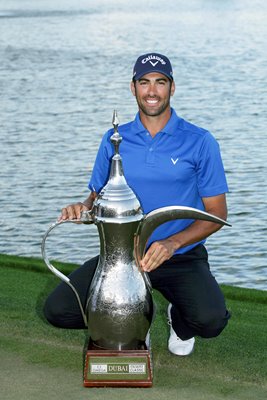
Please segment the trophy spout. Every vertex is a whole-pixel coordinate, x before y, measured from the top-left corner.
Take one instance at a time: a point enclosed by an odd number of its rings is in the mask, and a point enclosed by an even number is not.
[[[137,230],[135,238],[135,256],[137,260],[141,260],[143,258],[145,251],[147,242],[149,238],[155,229],[160,225],[166,222],[177,219],[184,219],[203,220],[213,222],[222,225],[232,226],[229,223],[222,219],[206,212],[194,208],[183,206],[167,206],[154,210],[146,215],[140,223]]]

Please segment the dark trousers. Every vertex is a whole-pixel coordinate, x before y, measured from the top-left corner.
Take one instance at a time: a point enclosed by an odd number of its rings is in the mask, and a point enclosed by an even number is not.
[[[173,328],[179,337],[183,340],[189,339],[194,336],[200,336],[206,338],[214,337],[220,334],[226,325],[230,316],[226,308],[223,295],[215,279],[211,274],[208,261],[207,251],[203,245],[199,245],[183,255],[175,255],[155,270],[149,273],[152,287],[162,293],[163,295],[173,306],[171,310],[172,324]],[[80,329],[85,328],[79,307],[75,296],[70,287],[62,281],[49,296],[46,301],[44,308],[44,312],[46,317],[49,322],[58,327]],[[86,304],[88,290],[98,262],[98,257],[95,257],[69,275],[70,279],[80,296],[84,309]]]

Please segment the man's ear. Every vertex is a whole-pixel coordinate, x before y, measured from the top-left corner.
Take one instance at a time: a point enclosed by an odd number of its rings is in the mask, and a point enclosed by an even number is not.
[[[172,81],[171,86],[171,96],[173,96],[175,92],[175,85],[174,81]]]
[[[133,96],[137,96],[136,95],[135,85],[133,81],[131,81],[131,86],[130,84],[131,91],[133,95]]]

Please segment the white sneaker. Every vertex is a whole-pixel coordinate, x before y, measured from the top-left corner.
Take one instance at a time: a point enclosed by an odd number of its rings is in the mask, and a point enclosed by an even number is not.
[[[193,352],[195,340],[195,338],[193,337],[187,340],[181,340],[176,334],[172,327],[171,310],[172,306],[171,302],[168,306],[167,312],[168,316],[168,322],[170,326],[170,336],[168,342],[168,348],[170,352],[176,355],[183,356],[189,355],[189,354]]]
[[[145,342],[147,348],[148,350],[151,346],[150,331],[151,330],[149,330],[146,337]]]

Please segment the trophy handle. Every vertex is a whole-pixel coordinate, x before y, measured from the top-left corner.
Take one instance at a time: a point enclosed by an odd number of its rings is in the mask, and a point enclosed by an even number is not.
[[[73,223],[82,222],[88,224],[93,223],[93,221],[90,217],[90,212],[86,212],[86,214],[87,214],[85,219],[77,220],[63,220],[58,222],[52,223],[47,231],[44,236],[42,242],[41,248],[42,256],[47,266],[51,271],[51,272],[68,285],[73,291],[75,295],[79,305],[79,307],[86,327],[88,324],[87,318],[82,305],[79,295],[77,291],[70,281],[70,279],[52,265],[52,264],[49,260],[46,254],[46,240],[51,231],[58,226],[69,222]]]

